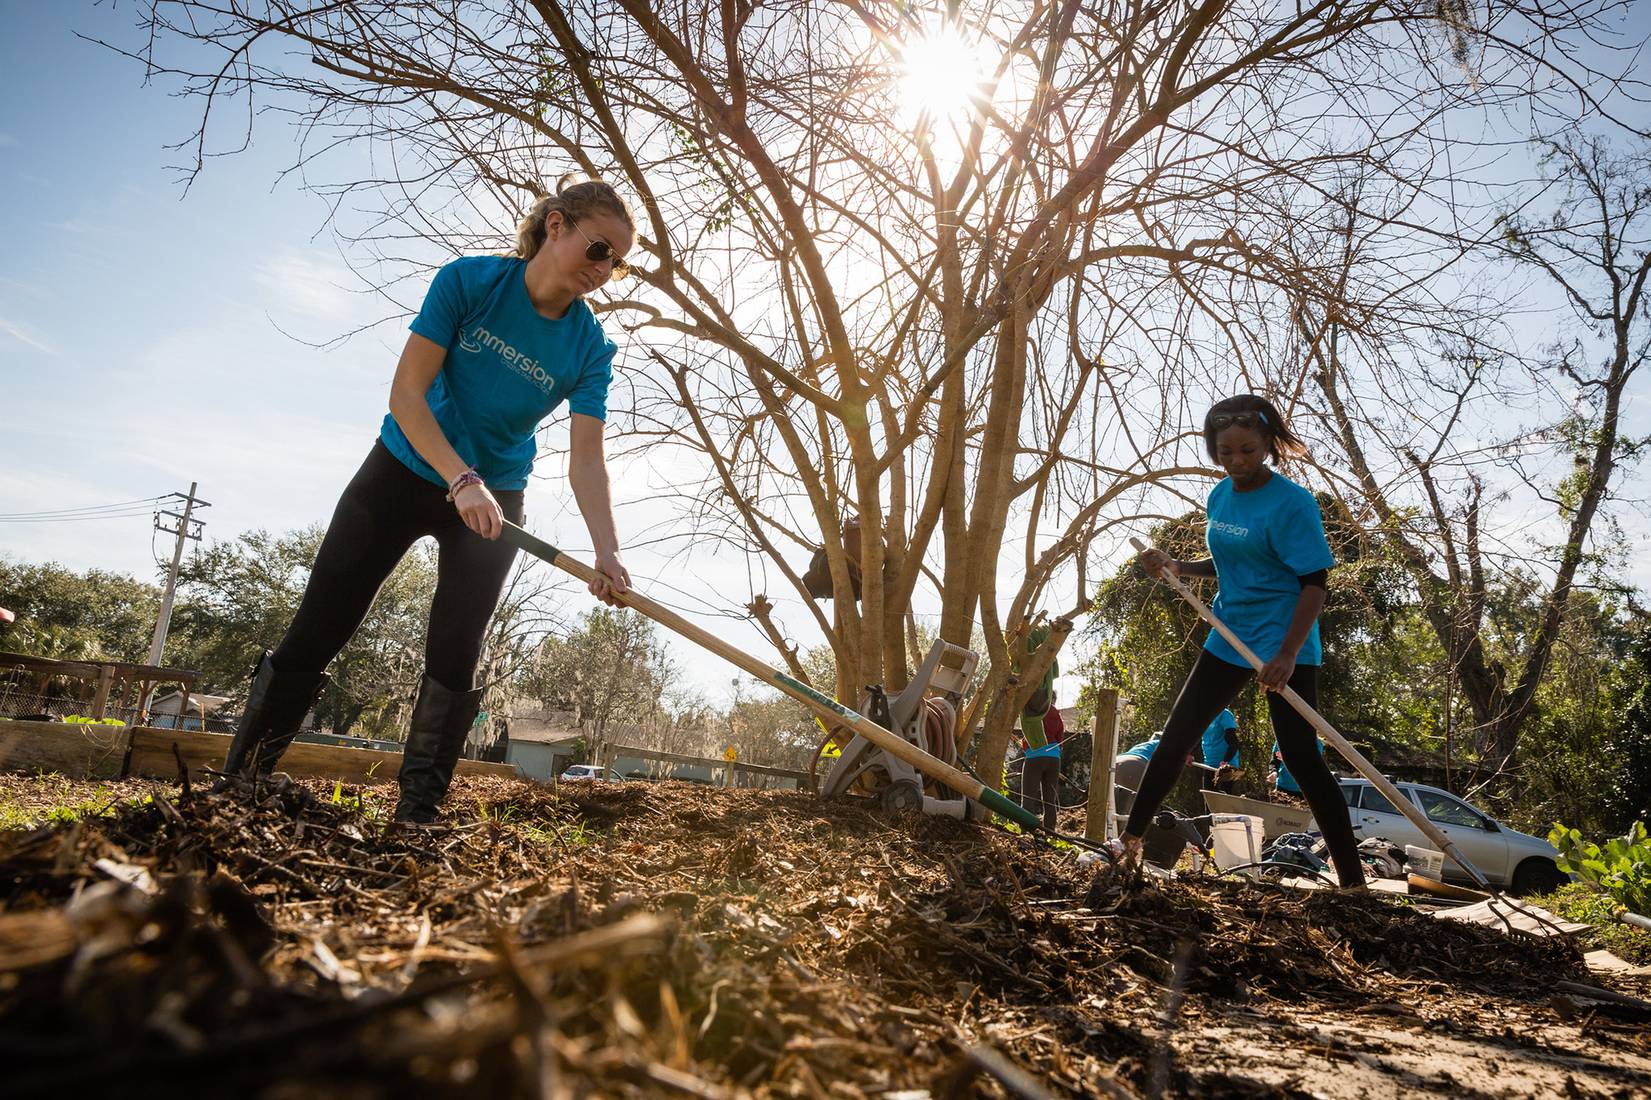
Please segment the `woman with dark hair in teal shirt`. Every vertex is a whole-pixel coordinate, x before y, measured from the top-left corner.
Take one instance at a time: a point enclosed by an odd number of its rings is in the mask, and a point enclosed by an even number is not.
[[[1264,690],[1275,692],[1287,684],[1311,705],[1317,706],[1318,667],[1322,657],[1316,620],[1325,600],[1328,569],[1334,564],[1317,502],[1309,491],[1267,466],[1306,451],[1272,403],[1257,395],[1240,395],[1217,402],[1206,415],[1203,432],[1208,453],[1229,474],[1209,494],[1207,536],[1211,558],[1192,562],[1175,560],[1154,547],[1141,554],[1141,565],[1154,577],[1166,568],[1180,576],[1216,576],[1220,588],[1211,610],[1266,662],[1258,677]],[[1254,674],[1246,662],[1218,633],[1211,631],[1165,726],[1162,751],[1155,753],[1138,790],[1123,836],[1126,859],[1137,860],[1144,831],[1177,778],[1188,750]],[[1365,881],[1344,799],[1318,749],[1316,731],[1292,706],[1270,693],[1269,712],[1281,752],[1314,813],[1344,887],[1360,887]]]
[[[277,650],[263,654],[223,771],[262,775],[271,772],[326,682],[324,670],[361,625],[379,588],[416,540],[433,536],[438,548],[437,579],[426,642],[425,664],[400,768],[397,821],[433,821],[479,709],[483,688],[474,682],[484,635],[515,557],[513,547],[498,541],[504,519],[522,522],[524,492],[535,456],[537,427],[565,400],[571,410],[569,481],[596,550],[592,593],[608,602],[628,588],[629,577],[619,558],[603,449],[606,402],[615,348],[582,297],[621,272],[635,233],[627,206],[607,183],[591,180],[565,184],[536,203],[518,228],[515,255],[463,257],[437,271],[397,365],[378,441],[338,502],[297,612]]]
[[[1203,788],[1231,794],[1235,786],[1236,770],[1241,762],[1241,750],[1237,735],[1237,719],[1230,709],[1223,709],[1204,731],[1201,738],[1202,762],[1210,771],[1205,773]]]

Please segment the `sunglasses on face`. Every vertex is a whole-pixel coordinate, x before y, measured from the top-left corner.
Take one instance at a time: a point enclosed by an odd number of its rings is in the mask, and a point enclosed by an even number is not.
[[[1260,411],[1247,411],[1245,412],[1215,414],[1209,417],[1210,427],[1217,432],[1232,426],[1250,429],[1259,426],[1270,426],[1264,413]]]
[[[598,263],[611,260],[611,271],[613,277],[623,278],[629,275],[631,270],[630,266],[626,261],[615,254],[611,244],[604,240],[593,240],[570,218],[567,222],[585,239],[587,246],[584,253],[587,260]]]

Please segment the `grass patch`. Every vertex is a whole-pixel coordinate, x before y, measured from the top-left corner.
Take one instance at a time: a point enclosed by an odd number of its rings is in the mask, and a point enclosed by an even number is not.
[[[122,803],[140,805],[150,799],[151,795],[129,796],[113,785],[97,788],[88,793],[80,783],[78,791],[66,785],[61,791],[49,787],[32,798],[16,800],[0,797],[0,830],[29,830],[45,826],[64,825],[95,816],[111,816]]]
[[[544,846],[571,846],[580,847],[594,844],[597,838],[582,822],[576,820],[568,823],[553,825],[549,823],[543,826],[525,821],[513,821],[510,826],[529,841]]]
[[[1587,883],[1570,883],[1551,893],[1532,896],[1524,900],[1548,910],[1565,919],[1590,924],[1595,930],[1582,936],[1589,947],[1601,947],[1634,965],[1651,964],[1651,933],[1622,924],[1615,919],[1615,913],[1620,906],[1611,898]]]

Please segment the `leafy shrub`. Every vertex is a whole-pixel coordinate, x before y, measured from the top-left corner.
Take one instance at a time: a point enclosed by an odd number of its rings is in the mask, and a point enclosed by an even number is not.
[[[1609,840],[1604,847],[1585,841],[1576,829],[1556,823],[1548,839],[1561,852],[1556,862],[1561,870],[1578,876],[1597,887],[1630,911],[1641,914],[1651,913],[1651,838],[1643,821],[1635,821],[1626,836]]]
[[[1588,882],[1569,882],[1554,892],[1528,897],[1526,901],[1549,911],[1565,920],[1582,922],[1592,926],[1592,932],[1584,933],[1582,942],[1586,949],[1601,948],[1608,950],[1630,964],[1639,965],[1651,964],[1651,932],[1618,923],[1615,914],[1622,909],[1618,903]]]

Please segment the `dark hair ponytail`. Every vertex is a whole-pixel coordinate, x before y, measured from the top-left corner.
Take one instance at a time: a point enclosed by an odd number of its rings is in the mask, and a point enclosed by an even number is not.
[[[1218,433],[1213,421],[1219,415],[1253,414],[1257,416],[1256,430],[1260,431],[1266,441],[1268,455],[1276,464],[1286,465],[1307,455],[1308,451],[1302,440],[1292,432],[1281,413],[1268,398],[1253,394],[1240,394],[1219,401],[1206,412],[1203,429],[1207,451],[1211,459],[1215,460],[1217,452],[1216,440]]]

